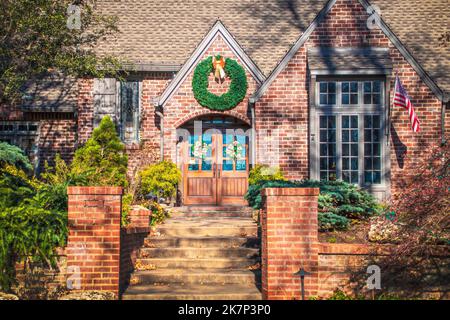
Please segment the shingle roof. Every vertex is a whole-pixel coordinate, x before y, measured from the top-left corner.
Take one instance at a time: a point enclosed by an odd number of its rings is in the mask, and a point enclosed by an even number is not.
[[[203,0],[129,0],[113,1],[103,0],[99,2],[104,12],[119,17],[119,27],[121,32],[115,41],[110,41],[99,48],[99,52],[119,54],[133,62],[182,65],[189,57],[216,21],[220,19],[245,51],[256,63],[265,75],[269,74],[291,46],[308,26],[327,1],[323,0],[301,0],[295,1],[267,0],[223,0],[219,1]],[[284,3],[293,3],[291,7]]]
[[[247,54],[251,57],[266,76],[271,72],[328,1],[324,0],[213,0],[123,0],[119,1],[101,0],[98,8],[108,14],[118,16],[120,33],[113,40],[109,40],[98,47],[98,52],[118,55],[134,63],[181,66],[190,56],[217,19],[221,20]],[[449,29],[450,7],[447,0],[371,0],[381,8],[383,18],[392,30],[443,91],[450,92],[450,48],[440,45],[439,36]]]
[[[450,32],[450,0],[371,0],[370,2],[379,6],[381,10],[382,18],[414,57],[422,66],[440,88],[447,93],[450,93],[450,42],[443,46],[441,38],[445,32]]]

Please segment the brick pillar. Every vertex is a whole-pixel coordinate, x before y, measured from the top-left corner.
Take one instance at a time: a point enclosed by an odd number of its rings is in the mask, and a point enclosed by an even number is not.
[[[119,288],[120,238],[121,210],[121,200],[123,191],[121,187],[68,187],[69,200],[68,205],[68,221],[69,231],[68,242],[66,250],[67,256],[68,280],[72,282],[74,289],[104,291],[114,292],[118,298]]]
[[[305,276],[305,298],[316,295],[318,290],[318,254],[319,250],[318,235],[318,220],[317,213],[319,189],[315,188],[268,188],[262,190],[263,203],[264,205],[261,211],[262,241],[262,288],[263,298],[271,300],[301,299],[301,293],[300,276],[294,274],[302,268],[312,274]]]

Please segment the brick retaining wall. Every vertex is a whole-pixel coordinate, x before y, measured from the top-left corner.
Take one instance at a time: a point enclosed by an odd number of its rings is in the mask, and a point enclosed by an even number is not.
[[[110,291],[118,296],[119,292],[120,233],[122,187],[68,187],[69,200],[68,207],[68,218],[69,230],[68,241],[66,249],[68,274],[75,276],[79,270],[81,287],[75,289],[87,290]]]
[[[342,289],[352,294],[354,289],[365,287],[365,281],[370,275],[366,274],[367,267],[392,252],[392,245],[342,244],[319,243],[318,236],[318,199],[319,189],[303,188],[269,188],[262,191],[263,208],[261,212],[262,246],[262,290],[264,299],[301,299],[300,277],[294,274],[302,268],[309,273],[305,278],[305,298],[320,297],[325,298],[333,294],[336,289]],[[423,296],[438,298],[449,298],[445,287],[446,283],[441,283],[438,287],[428,288],[420,288]],[[449,257],[447,248],[436,246],[434,252],[443,265],[448,264]],[[423,270],[419,273],[427,276]]]

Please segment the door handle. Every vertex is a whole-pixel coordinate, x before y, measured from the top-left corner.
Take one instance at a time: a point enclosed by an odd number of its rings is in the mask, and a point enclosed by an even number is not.
[[[216,165],[214,162],[213,167],[213,176],[215,179],[216,173]]]
[[[217,172],[218,178],[220,178],[220,174],[221,170],[220,171],[221,165],[218,165],[217,168]]]

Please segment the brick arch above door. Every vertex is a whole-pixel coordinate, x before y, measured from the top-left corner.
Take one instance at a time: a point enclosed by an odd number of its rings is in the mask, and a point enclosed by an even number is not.
[[[210,115],[213,116],[228,116],[236,118],[242,121],[249,126],[251,126],[251,122],[249,118],[236,111],[232,110],[230,110],[222,112],[216,112],[209,110],[205,108],[205,109],[202,110],[198,110],[185,116],[185,117],[179,119],[174,123],[173,127],[177,128],[181,127],[186,123],[197,118]]]

